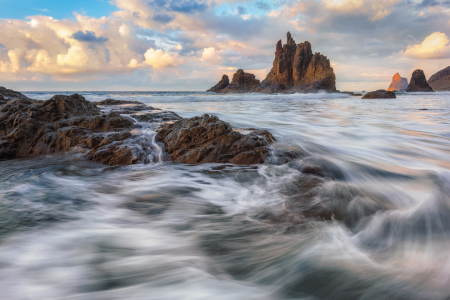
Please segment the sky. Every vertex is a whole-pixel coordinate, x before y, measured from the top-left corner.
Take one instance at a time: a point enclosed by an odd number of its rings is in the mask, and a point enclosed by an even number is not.
[[[329,58],[336,75],[337,89],[355,91],[387,88],[394,74],[398,72],[409,80],[413,71],[418,68],[424,70],[427,79],[436,72],[450,65],[450,0],[314,0],[294,1],[240,0],[83,0],[71,1],[49,0],[0,0],[0,86],[23,91],[109,91],[204,91],[217,83],[225,73],[230,76],[239,68],[255,74],[258,79],[263,80],[272,67],[276,42],[281,39],[284,44],[288,30],[297,43],[309,41],[314,52],[319,52]]]

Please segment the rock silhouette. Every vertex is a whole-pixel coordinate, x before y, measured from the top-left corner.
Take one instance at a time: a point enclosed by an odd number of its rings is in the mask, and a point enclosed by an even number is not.
[[[432,88],[433,90],[438,91],[450,91],[450,66],[447,67],[439,71],[433,75],[429,78],[428,83]]]
[[[406,88],[406,92],[432,92],[433,90],[429,85],[426,80],[426,79],[425,75],[423,71],[419,69],[418,69],[413,72],[413,73],[411,77],[410,82],[407,89]]]
[[[322,90],[332,92],[336,92],[335,79],[335,75],[333,70],[327,57],[319,53],[312,54],[311,44],[307,41],[297,45],[289,32],[287,34],[287,43],[283,46],[281,39],[276,45],[275,58],[273,62],[273,67],[265,79],[258,85],[252,88],[251,92],[261,92],[270,93],[291,91],[296,92],[314,92]]]
[[[388,91],[394,91],[401,92],[405,91],[408,86],[408,83],[407,78],[403,78],[398,74],[400,73],[396,73],[393,77],[392,81],[387,90]]]
[[[229,79],[227,75],[223,75],[222,79],[213,87],[209,91],[219,93],[241,93],[250,92],[251,88],[260,83],[260,81],[256,79],[254,74],[244,72],[242,69],[239,69],[233,76],[231,83],[229,83]]]

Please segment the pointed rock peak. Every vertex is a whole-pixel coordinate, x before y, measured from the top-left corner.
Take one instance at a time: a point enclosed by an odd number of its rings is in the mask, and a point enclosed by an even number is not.
[[[287,44],[289,45],[294,44],[295,46],[295,42],[292,38],[290,32],[287,32]]]
[[[277,42],[276,46],[276,50],[282,50],[282,40],[281,39]]]
[[[402,79],[399,73],[397,73],[393,76],[393,80],[401,80]]]

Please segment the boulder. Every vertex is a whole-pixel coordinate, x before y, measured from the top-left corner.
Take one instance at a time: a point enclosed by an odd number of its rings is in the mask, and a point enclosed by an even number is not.
[[[223,75],[221,80],[214,86],[210,89],[206,91],[214,92],[218,93],[219,92],[228,86],[229,86],[229,77],[227,75]]]
[[[276,44],[275,58],[273,62],[273,67],[267,76],[260,84],[253,87],[251,92],[258,92],[271,93],[291,91],[294,92],[316,92],[322,90],[332,92],[336,92],[335,79],[335,74],[327,57],[319,53],[312,54],[311,44],[307,41],[297,45],[288,31],[287,36],[287,43],[283,46],[281,40]]]
[[[391,91],[396,92],[394,91],[401,92],[405,91],[408,86],[408,83],[407,78],[403,78],[398,74],[400,73],[396,73],[393,77],[392,81],[387,90],[387,91]]]
[[[439,71],[433,75],[429,78],[428,83],[434,91],[450,91],[450,66],[447,67]]]
[[[395,93],[391,91],[382,90],[378,90],[376,91],[370,92],[366,94],[361,98],[364,99],[379,99],[392,98],[396,98],[396,97]]]
[[[227,84],[228,82],[228,75],[223,75],[222,80],[215,86],[208,90],[213,92],[220,93],[241,93],[250,92],[251,88],[260,83],[260,81],[256,79],[254,74],[244,72],[242,69],[239,69],[233,76],[231,83]]]
[[[160,128],[155,140],[164,144],[166,150],[170,155],[170,159],[182,163],[196,164],[199,163],[229,163],[246,165],[263,163],[268,155],[269,151],[268,145],[275,140],[271,133],[265,130],[253,130],[248,134],[245,135],[239,132],[233,130],[230,124],[219,119],[218,117],[205,114],[200,117],[180,120],[174,123],[167,123]]]
[[[425,75],[423,71],[419,69],[418,69],[413,72],[413,73],[409,84],[406,90],[406,92],[432,92],[433,90],[429,85],[426,80],[426,79]]]
[[[361,96],[363,95],[359,93],[355,93],[350,91],[341,91],[343,92],[339,92],[343,94],[348,94],[352,96]]]

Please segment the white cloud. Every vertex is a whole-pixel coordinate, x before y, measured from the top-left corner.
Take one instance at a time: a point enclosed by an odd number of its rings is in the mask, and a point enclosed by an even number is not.
[[[430,35],[424,39],[422,43],[414,45],[409,45],[406,50],[403,52],[405,56],[412,58],[429,59],[435,59],[450,58],[450,50],[449,39],[445,33],[435,32]]]
[[[204,48],[202,54],[202,59],[207,62],[211,64],[216,65],[222,63],[223,61],[222,57],[220,57],[219,52],[214,49],[216,48],[212,47],[207,47],[209,48]]]
[[[184,59],[179,56],[180,55],[176,53],[174,54],[170,54],[165,52],[161,50],[156,50],[152,48],[150,48],[144,55],[145,59],[145,63],[146,63],[156,69],[162,68],[173,67],[177,66],[184,63]]]
[[[383,18],[391,13],[391,8],[397,3],[401,0],[321,0],[325,8],[334,11],[345,14],[361,14],[361,13],[369,15],[370,19],[373,21],[379,20]]]

